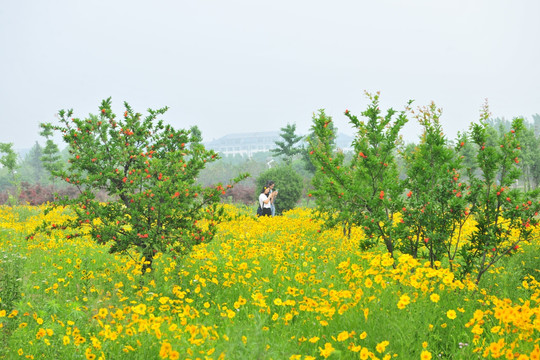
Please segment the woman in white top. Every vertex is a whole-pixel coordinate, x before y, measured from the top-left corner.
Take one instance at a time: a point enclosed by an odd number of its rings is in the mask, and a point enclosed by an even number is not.
[[[263,215],[261,216],[271,216],[271,202],[274,196],[274,193],[269,194],[270,190],[270,188],[266,186],[264,186],[259,196],[259,204],[263,210]]]

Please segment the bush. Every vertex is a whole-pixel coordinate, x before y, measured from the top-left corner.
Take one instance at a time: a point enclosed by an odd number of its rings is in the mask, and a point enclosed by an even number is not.
[[[226,195],[233,203],[241,203],[247,205],[253,204],[253,194],[256,190],[254,184],[241,183],[227,190]]]
[[[280,214],[295,207],[301,197],[303,188],[303,178],[290,166],[285,165],[269,169],[260,174],[256,181],[256,187],[255,202],[256,202],[260,193],[261,189],[265,186],[268,181],[274,181],[275,185],[274,190],[280,190],[275,202],[276,214]]]

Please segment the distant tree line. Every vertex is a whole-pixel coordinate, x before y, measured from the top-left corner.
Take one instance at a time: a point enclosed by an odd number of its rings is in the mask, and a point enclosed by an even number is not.
[[[239,155],[224,155],[219,160],[207,165],[198,176],[197,181],[203,185],[208,185],[218,182],[226,182],[240,172],[248,172],[252,176],[226,192],[225,201],[254,204],[261,179],[269,177],[268,170],[277,168],[287,168],[301,179],[299,200],[304,199],[304,204],[309,204],[311,199],[307,196],[312,186],[312,179],[317,169],[312,161],[306,144],[315,140],[313,129],[304,137],[296,133],[296,124],[288,124],[280,131],[280,138],[270,152],[258,152],[249,157],[243,157]],[[55,192],[65,195],[77,192],[73,185],[56,181],[50,172],[59,171],[68,164],[69,148],[61,150],[52,138],[52,129],[45,124],[40,124],[40,134],[44,139],[45,145],[36,142],[24,156],[17,155],[11,143],[0,143],[0,204],[8,202],[38,204],[52,200]],[[522,150],[519,166],[522,172],[516,185],[526,190],[537,189],[540,184],[540,114],[534,114],[531,121],[524,121],[524,130],[520,135]],[[506,133],[511,127],[512,122],[503,118],[492,118],[487,120],[489,136],[489,141],[495,141]],[[338,150],[336,143],[337,130],[331,117],[326,114],[324,110],[319,110],[313,118],[324,119],[329,131],[333,134],[328,144],[333,151]],[[407,177],[403,159],[417,147],[418,143],[407,143],[398,150],[402,154],[396,158],[400,178]],[[473,167],[476,151],[472,144],[466,143],[462,152],[464,166]],[[284,192],[289,184],[278,184],[279,188]],[[298,184],[289,185],[296,189]],[[352,155],[344,152],[345,157]]]

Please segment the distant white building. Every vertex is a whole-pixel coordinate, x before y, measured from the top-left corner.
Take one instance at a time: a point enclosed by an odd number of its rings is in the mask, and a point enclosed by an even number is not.
[[[254,132],[250,133],[242,133],[230,134],[206,143],[205,144],[206,148],[211,149],[223,155],[238,155],[251,157],[254,153],[263,152],[268,152],[272,149],[276,148],[275,142],[281,140],[280,132]],[[336,145],[344,151],[348,151],[352,150],[351,145],[352,137],[341,133],[337,136]]]
[[[224,155],[239,155],[251,157],[253,153],[262,152],[267,152],[276,147],[275,142],[280,139],[280,132],[253,132],[251,133],[242,133],[230,134],[209,142],[205,144],[206,147]]]

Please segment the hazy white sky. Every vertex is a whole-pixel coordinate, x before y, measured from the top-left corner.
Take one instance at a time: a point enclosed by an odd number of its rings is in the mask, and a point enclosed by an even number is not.
[[[165,121],[181,128],[198,125],[207,141],[229,133],[278,130],[288,123],[296,123],[300,133],[310,130],[312,113],[323,107],[333,117],[340,132],[353,133],[343,113],[346,108],[358,115],[368,104],[363,91],[381,91],[382,105],[402,109],[408,99],[415,99],[415,105],[426,105],[432,100],[443,109],[442,126],[451,137],[477,119],[481,105],[488,98],[493,116],[510,118],[540,113],[540,0],[471,0],[287,1],[159,0],[153,1],[3,0],[0,15],[0,142],[14,142],[17,149],[31,147],[36,140],[40,141],[38,123],[54,121],[58,109],[73,108],[79,118],[96,111],[102,98],[112,96],[115,111],[121,114],[123,101],[128,101],[136,111],[169,106]],[[416,141],[419,127],[411,123],[403,134],[407,140]]]

